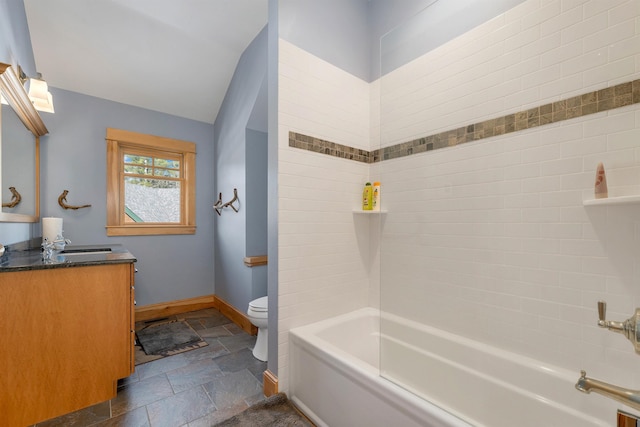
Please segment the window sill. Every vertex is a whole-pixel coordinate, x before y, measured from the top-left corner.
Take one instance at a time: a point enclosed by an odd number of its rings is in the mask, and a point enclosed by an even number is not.
[[[196,227],[191,225],[147,225],[106,226],[107,236],[121,236],[144,235],[180,235],[195,234]]]

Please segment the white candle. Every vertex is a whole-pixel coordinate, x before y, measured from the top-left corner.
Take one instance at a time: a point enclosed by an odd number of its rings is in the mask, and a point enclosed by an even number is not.
[[[51,244],[57,237],[57,236],[62,235],[63,229],[62,231],[63,220],[62,218],[50,217],[42,217],[42,227],[43,235],[42,233],[43,241],[46,237]]]

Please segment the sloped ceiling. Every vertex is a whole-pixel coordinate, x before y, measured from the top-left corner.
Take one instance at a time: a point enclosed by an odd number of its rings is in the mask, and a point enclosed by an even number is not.
[[[267,23],[267,0],[24,0],[36,67],[50,86],[209,123],[214,122],[238,61],[243,51]]]

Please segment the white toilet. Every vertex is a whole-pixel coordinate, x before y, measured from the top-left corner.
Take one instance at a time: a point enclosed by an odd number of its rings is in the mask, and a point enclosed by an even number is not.
[[[258,333],[256,343],[253,352],[253,356],[260,361],[267,361],[268,349],[268,332],[267,328],[268,320],[268,299],[267,296],[258,298],[250,302],[247,312],[248,317],[251,323],[258,328]]]

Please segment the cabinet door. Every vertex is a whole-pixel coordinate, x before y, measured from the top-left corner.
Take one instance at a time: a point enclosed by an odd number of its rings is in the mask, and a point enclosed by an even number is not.
[[[0,304],[2,311],[0,327],[0,412],[8,425],[28,425],[82,408],[115,397],[118,379],[128,376],[131,371],[131,276],[132,264],[102,265],[0,273]]]
[[[132,374],[135,369],[135,353],[134,348],[136,339],[135,332],[135,272],[136,270],[134,264],[129,264],[130,268],[129,272],[130,278],[129,285],[130,283],[130,292],[129,311],[130,315],[129,324],[130,329],[129,360],[129,372],[127,376]]]

